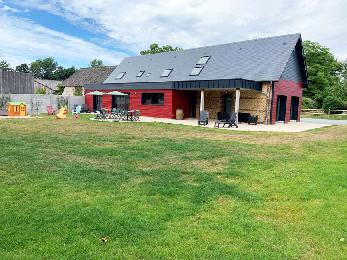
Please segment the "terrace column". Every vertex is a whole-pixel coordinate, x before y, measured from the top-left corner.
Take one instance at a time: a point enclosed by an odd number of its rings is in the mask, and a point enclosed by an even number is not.
[[[236,90],[235,102],[235,106],[236,120],[236,124],[238,124],[238,116],[240,104],[240,90],[238,87]]]
[[[201,90],[200,106],[200,111],[204,111],[204,90]]]

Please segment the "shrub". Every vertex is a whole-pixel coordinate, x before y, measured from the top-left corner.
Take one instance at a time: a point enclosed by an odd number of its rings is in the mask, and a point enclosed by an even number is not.
[[[46,94],[46,88],[42,87],[42,88],[39,87],[35,89],[35,94]]]
[[[316,102],[312,99],[307,97],[303,97],[302,100],[302,108],[305,109],[313,109],[317,108],[317,106]]]
[[[323,104],[322,106],[324,110],[331,110],[342,109],[344,107],[344,103],[342,99],[338,97],[334,96],[328,96],[323,100]]]
[[[83,95],[83,91],[82,87],[75,87],[74,90],[74,95],[77,96],[82,96]]]

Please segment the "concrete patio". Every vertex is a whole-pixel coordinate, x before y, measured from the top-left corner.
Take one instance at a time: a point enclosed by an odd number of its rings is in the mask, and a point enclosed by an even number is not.
[[[238,128],[233,127],[231,128],[224,127],[226,128],[221,127],[218,129],[228,130],[251,131],[257,131],[280,132],[301,132],[314,129],[321,128],[326,126],[330,126],[333,124],[324,124],[305,122],[290,122],[285,124],[283,123],[277,123],[273,125],[257,124],[259,125],[249,125],[245,123],[239,124]],[[182,120],[170,119],[161,118],[147,117],[141,116],[140,119],[141,122],[157,122],[162,123],[182,125],[193,126],[198,126],[197,119],[194,118],[190,119],[190,118]],[[207,126],[199,126],[201,127],[210,128],[214,128],[215,120],[211,120]]]

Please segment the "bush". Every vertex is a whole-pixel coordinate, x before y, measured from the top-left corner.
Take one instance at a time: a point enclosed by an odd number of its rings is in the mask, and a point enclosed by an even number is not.
[[[328,96],[323,100],[323,104],[322,106],[324,110],[332,110],[343,109],[344,105],[344,103],[342,99],[338,97],[334,96]]]
[[[83,91],[82,87],[75,87],[74,90],[74,95],[77,96],[82,96],[83,95]]]
[[[313,109],[317,108],[317,106],[316,102],[312,99],[307,97],[303,97],[302,100],[302,108],[305,109]]]
[[[35,89],[35,94],[46,94],[46,88],[42,87],[42,88],[39,87]]]

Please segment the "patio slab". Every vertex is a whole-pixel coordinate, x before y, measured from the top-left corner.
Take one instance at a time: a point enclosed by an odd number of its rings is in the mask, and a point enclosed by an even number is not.
[[[314,129],[321,128],[327,126],[331,126],[332,124],[325,123],[327,124],[305,122],[290,122],[285,124],[283,123],[277,123],[274,125],[267,125],[263,124],[253,125],[249,125],[246,123],[239,124],[238,128],[233,127],[231,128],[225,128],[221,127],[220,129],[234,131],[255,131],[278,132],[301,132]],[[173,124],[193,126],[198,126],[197,119],[190,119],[190,118],[182,120],[171,119],[159,118],[147,117],[141,116],[140,119],[141,122],[155,122]],[[215,120],[211,120],[207,126],[199,126],[201,127],[210,128],[214,128]]]

